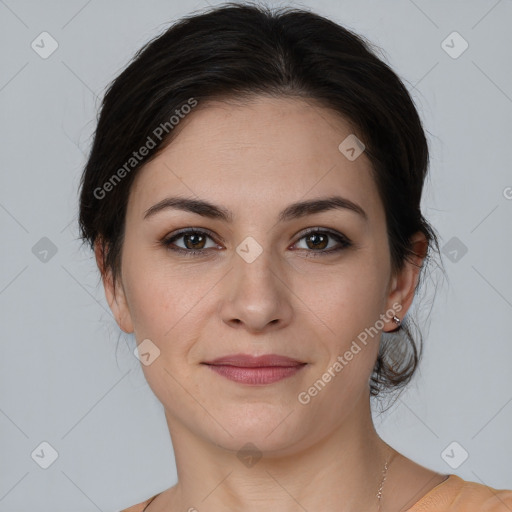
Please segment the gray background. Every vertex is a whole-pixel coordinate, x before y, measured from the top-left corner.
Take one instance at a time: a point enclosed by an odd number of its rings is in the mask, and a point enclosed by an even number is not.
[[[28,1],[0,0],[0,62],[1,153],[0,218],[2,242],[0,281],[2,352],[0,359],[0,511],[113,511],[136,503],[172,485],[176,478],[172,449],[161,406],[145,382],[138,360],[133,355],[134,339],[120,333],[106,305],[92,255],[76,241],[77,186],[94,127],[97,108],[106,86],[126,64],[136,49],[182,15],[206,6],[206,2],[63,0]],[[434,283],[438,282],[420,373],[391,410],[374,418],[381,436],[404,454],[433,469],[499,488],[512,488],[512,390],[510,321],[512,310],[511,236],[512,178],[510,163],[512,96],[511,47],[512,2],[508,0],[456,1],[345,1],[326,0],[292,5],[307,6],[361,33],[383,49],[383,55],[411,90],[428,132],[432,155],[430,180],[424,198],[424,212],[442,236],[448,282],[434,271],[422,305],[428,311]],[[47,469],[42,469],[30,455],[45,440],[58,451],[58,459]],[[441,44],[455,30],[470,44],[465,52],[453,59]],[[60,46],[45,60],[30,45],[46,30]],[[454,470],[446,461],[460,461],[463,447],[470,457]],[[451,53],[461,51],[462,40],[448,38]],[[445,450],[455,440],[459,445]]]

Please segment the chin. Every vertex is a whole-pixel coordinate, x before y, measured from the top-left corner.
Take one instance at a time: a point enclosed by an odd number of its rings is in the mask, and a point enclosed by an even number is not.
[[[305,423],[296,412],[291,412],[290,407],[284,408],[278,405],[257,403],[251,404],[246,403],[224,408],[219,418],[223,417],[221,429],[217,424],[215,431],[220,437],[211,440],[226,449],[238,452],[241,448],[249,443],[253,445],[259,450],[269,455],[274,454],[284,454],[301,439],[305,437],[304,427]]]

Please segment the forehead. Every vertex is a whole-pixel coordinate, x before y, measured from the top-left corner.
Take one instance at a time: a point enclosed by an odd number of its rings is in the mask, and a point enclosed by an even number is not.
[[[132,186],[128,208],[140,212],[169,195],[204,198],[231,207],[236,216],[250,215],[254,208],[264,205],[270,209],[274,203],[280,211],[283,204],[301,199],[337,194],[343,195],[362,205],[370,216],[379,214],[380,202],[374,181],[371,175],[371,164],[364,152],[354,160],[350,160],[339,149],[340,143],[356,134],[351,124],[332,111],[311,101],[299,99],[257,97],[247,103],[213,102],[198,106],[181,121],[174,139],[159,155],[140,170]]]

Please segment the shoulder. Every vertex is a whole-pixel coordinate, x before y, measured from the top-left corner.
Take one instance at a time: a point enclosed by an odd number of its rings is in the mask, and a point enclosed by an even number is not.
[[[158,495],[156,495],[138,504],[132,506],[128,508],[122,510],[119,512],[143,512],[144,510]]]
[[[510,512],[512,509],[512,490],[498,489],[474,482],[466,481],[455,475],[450,475],[445,481],[435,487],[429,492],[408,511],[413,512]]]
[[[453,504],[455,510],[466,510],[470,507],[474,507],[476,510],[484,512],[510,512],[512,509],[512,490],[498,489],[478,483],[467,481],[462,480],[462,486],[460,492],[455,498]]]

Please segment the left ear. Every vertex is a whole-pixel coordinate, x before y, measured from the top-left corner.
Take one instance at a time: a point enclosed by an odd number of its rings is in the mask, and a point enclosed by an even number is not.
[[[418,284],[420,272],[428,249],[428,241],[423,232],[417,232],[410,238],[413,254],[407,257],[402,268],[397,274],[392,277],[387,302],[387,308],[390,309],[397,309],[396,315],[402,321],[413,301],[416,288]],[[395,329],[396,325],[392,319],[388,322],[390,331]],[[396,308],[396,303],[401,305],[400,310]]]

